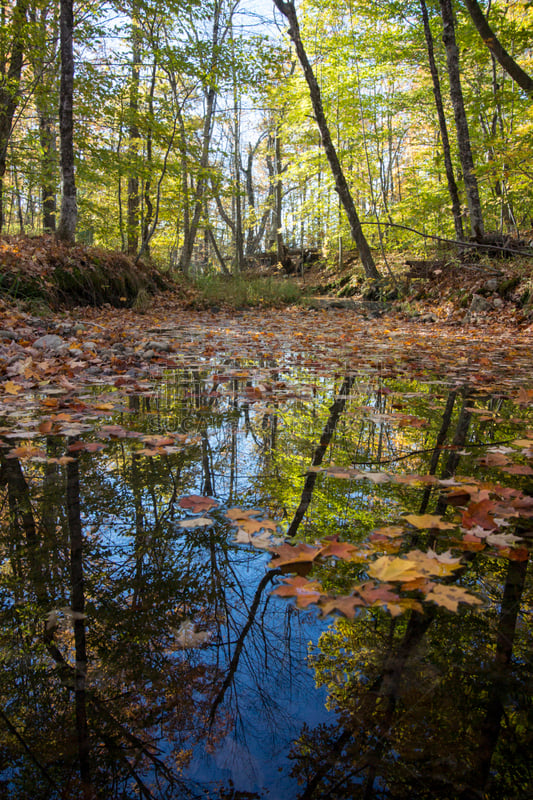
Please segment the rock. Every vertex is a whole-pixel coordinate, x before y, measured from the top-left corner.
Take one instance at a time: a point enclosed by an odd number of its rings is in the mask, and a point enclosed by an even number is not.
[[[483,287],[483,291],[490,293],[496,292],[498,291],[499,281],[494,278],[487,280]]]
[[[59,352],[66,347],[65,341],[59,336],[55,334],[46,334],[33,342],[33,347],[43,350],[51,350],[54,352]]]
[[[469,310],[470,313],[481,313],[489,311],[492,307],[490,302],[480,295],[474,294],[472,298],[471,304]]]
[[[146,347],[151,350],[163,352],[170,352],[171,348],[170,342],[166,341],[158,341],[154,340],[149,342]]]
[[[151,359],[155,357],[155,351],[152,349],[148,349],[142,353],[142,358],[149,359]]]
[[[10,330],[6,330],[2,329],[0,332],[0,340],[7,340],[16,341],[20,338],[20,334],[14,331]]]
[[[496,308],[500,308],[503,307],[504,303],[504,302],[501,297],[497,297],[491,302],[493,302],[493,306]]]

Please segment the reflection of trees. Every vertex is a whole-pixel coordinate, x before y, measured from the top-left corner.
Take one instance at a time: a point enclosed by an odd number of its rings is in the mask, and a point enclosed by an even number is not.
[[[470,800],[521,796],[524,785],[530,785],[533,762],[531,744],[524,735],[532,704],[522,696],[531,682],[531,660],[523,661],[522,654],[528,652],[529,630],[519,622],[530,602],[524,598],[528,562],[509,560],[504,575],[498,564],[484,564],[480,577],[481,584],[492,584],[494,606],[499,609],[495,621],[490,613],[466,612],[458,618],[430,605],[422,614],[413,610],[405,618],[391,619],[381,612],[352,621],[338,620],[335,629],[322,635],[313,657],[318,682],[328,687],[331,705],[339,714],[339,724],[330,728],[303,732],[294,749],[295,771],[305,784],[299,800],[315,798],[425,798],[435,800],[453,797]],[[441,472],[445,479],[455,474],[473,417],[467,394],[459,412],[449,451]],[[448,430],[455,398],[453,394],[446,406],[431,465],[435,472]],[[445,495],[437,498],[437,513],[445,512]],[[520,656],[512,661],[513,646],[518,644]],[[417,545],[423,545],[421,534],[417,533]],[[426,508],[428,496],[424,494],[422,508]],[[474,568],[470,582],[477,580]],[[432,536],[426,544],[436,545]]]
[[[233,533],[221,520],[218,528],[179,533],[166,499],[174,494],[175,463],[170,459],[120,458],[93,459],[84,453],[51,476],[47,468],[36,468],[29,483],[18,459],[3,459],[2,477],[12,525],[1,536],[4,578],[9,564],[14,573],[7,584],[3,579],[0,612],[0,637],[7,669],[0,679],[0,697],[5,710],[0,717],[0,749],[14,765],[11,780],[21,795],[38,799],[58,795],[119,797],[136,790],[142,797],[200,797],[205,792],[181,776],[198,741],[207,740],[216,749],[252,698],[261,696],[263,711],[277,724],[284,709],[270,707],[269,686],[291,668],[291,629],[300,619],[282,606],[283,625],[273,627],[268,588],[272,573],[261,580],[263,555],[233,548],[228,539]],[[183,650],[178,643],[180,625],[187,617],[212,634],[209,648]],[[53,532],[59,548],[47,547],[48,569],[39,569],[45,517],[66,524]],[[55,497],[55,512],[43,514],[31,496],[51,496],[52,484],[62,493]],[[70,600],[57,602],[56,580]],[[304,658],[307,635],[300,645]],[[110,524],[120,520],[114,532]]]

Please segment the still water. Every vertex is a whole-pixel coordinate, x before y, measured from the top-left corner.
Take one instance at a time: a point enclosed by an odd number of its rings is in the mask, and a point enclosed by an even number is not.
[[[5,413],[1,435],[2,520],[0,592],[0,798],[270,798],[276,800],[315,798],[533,798],[531,579],[528,570],[533,511],[533,427],[529,392],[514,383],[477,391],[457,376],[334,367],[286,352],[283,357],[200,359],[121,392],[102,383],[73,396],[43,395],[25,415]]]

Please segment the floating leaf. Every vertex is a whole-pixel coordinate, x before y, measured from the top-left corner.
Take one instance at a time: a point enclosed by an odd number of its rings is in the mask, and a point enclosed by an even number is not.
[[[386,581],[399,582],[412,580],[420,575],[415,562],[398,557],[386,556],[382,556],[370,565],[368,571],[369,575],[382,581]]]
[[[453,612],[457,612],[459,602],[471,605],[478,605],[483,602],[477,597],[471,594],[465,589],[461,587],[453,585],[448,585],[434,584],[431,590],[426,596],[426,600],[444,607]]]
[[[322,547],[314,547],[304,543],[300,543],[295,545],[286,544],[272,549],[272,554],[274,559],[271,565],[274,568],[307,562],[311,563],[317,556],[322,551]]]
[[[178,521],[179,526],[184,529],[193,529],[201,527],[207,527],[215,523],[212,518],[206,517],[195,517],[187,519]]]
[[[476,526],[486,530],[496,530],[498,526],[493,517],[489,512],[495,509],[495,503],[487,498],[478,502],[471,503],[462,514],[462,524],[465,528],[470,529]]]
[[[434,529],[445,530],[457,527],[452,523],[444,521],[441,516],[428,514],[419,515],[415,514],[409,514],[404,517],[405,520],[418,529]]]
[[[181,508],[190,509],[194,513],[200,513],[209,510],[218,506],[218,502],[210,497],[195,495],[190,495],[181,498],[178,504]]]
[[[295,597],[297,605],[302,608],[306,608],[309,604],[317,602],[321,596],[320,584],[315,581],[308,581],[304,578],[300,576],[296,576],[283,579],[283,585],[280,585],[273,590],[272,594],[284,597]]]

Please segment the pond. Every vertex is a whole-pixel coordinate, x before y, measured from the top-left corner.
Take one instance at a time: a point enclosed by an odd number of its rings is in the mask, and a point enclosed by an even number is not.
[[[2,507],[0,602],[1,647],[0,796],[8,798],[335,798],[523,798],[533,795],[531,578],[528,569],[533,513],[531,384],[511,368],[489,387],[476,381],[476,370],[459,359],[444,374],[410,355],[387,362],[379,352],[358,364],[341,351],[325,362],[318,343],[294,350],[287,346],[211,353],[208,346],[148,380],[93,378],[78,392],[41,388],[23,408],[4,407],[0,446]]]

